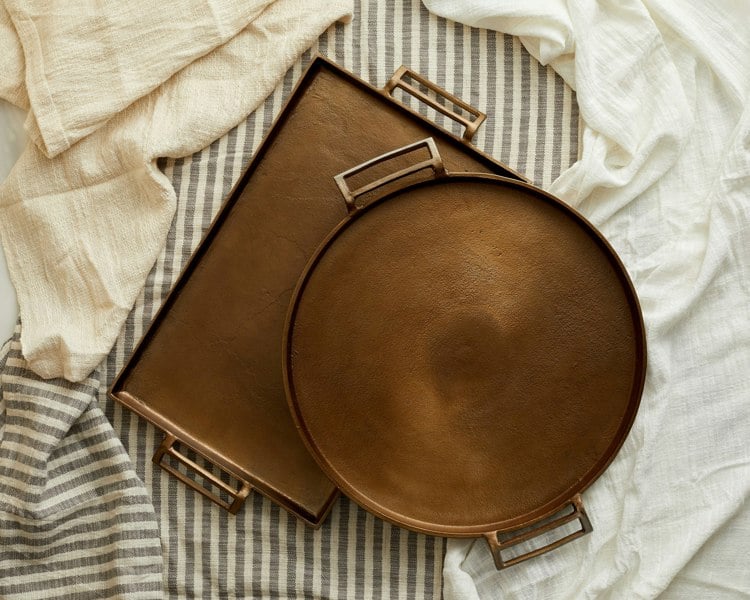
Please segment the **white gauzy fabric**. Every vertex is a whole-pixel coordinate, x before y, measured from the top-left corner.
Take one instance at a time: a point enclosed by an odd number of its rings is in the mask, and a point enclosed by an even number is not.
[[[0,5],[0,53],[8,64],[0,68],[0,97],[30,110],[27,126],[40,145],[29,144],[0,189],[0,235],[19,302],[22,323],[21,344],[29,367],[44,378],[61,377],[77,382],[85,378],[108,353],[165,241],[175,207],[175,193],[168,179],[157,169],[156,158],[189,156],[222,135],[260,104],[300,54],[334,21],[350,19],[353,0],[281,0],[260,2],[184,0],[164,6],[146,2],[102,2],[98,0],[17,2],[8,0]]]
[[[750,595],[750,407],[750,17],[745,3],[654,0],[586,0],[514,2],[507,0],[424,0],[427,7],[443,17],[520,36],[530,53],[555,68],[576,91],[582,120],[582,157],[549,188],[588,216],[612,242],[632,276],[642,304],[648,337],[648,375],[641,406],[631,434],[612,465],[583,496],[594,523],[594,533],[549,554],[497,574],[483,542],[450,540],[444,568],[446,599],[505,598],[541,599],[624,598],[734,599]]]

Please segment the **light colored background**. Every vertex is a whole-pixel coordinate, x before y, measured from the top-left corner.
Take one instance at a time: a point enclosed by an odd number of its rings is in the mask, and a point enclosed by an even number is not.
[[[24,112],[0,99],[0,183],[5,179],[26,143],[26,137],[23,127],[25,116]],[[0,246],[0,345],[10,337],[18,317],[18,308],[15,291],[10,281],[4,254]]]

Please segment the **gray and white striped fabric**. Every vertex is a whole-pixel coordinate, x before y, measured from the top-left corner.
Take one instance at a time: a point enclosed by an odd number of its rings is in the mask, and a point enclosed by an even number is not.
[[[150,499],[133,471],[127,455],[97,403],[96,396],[101,383],[97,373],[78,385],[60,380],[42,381],[27,369],[20,351],[19,328],[0,353],[0,598],[60,598],[93,599],[117,595],[129,598],[156,598],[162,590],[162,560],[158,526]]]
[[[511,37],[459,25],[430,15],[418,1],[357,1],[354,22],[334,25],[292,68],[266,103],[227,135],[193,157],[164,161],[162,168],[177,190],[178,210],[165,247],[113,351],[96,376],[80,387],[40,383],[21,367],[17,340],[11,343],[3,380],[6,405],[12,391],[5,382],[11,371],[13,389],[32,390],[42,408],[32,406],[37,400],[18,404],[14,414],[45,433],[52,415],[61,415],[96,395],[153,501],[161,539],[165,596],[176,598],[440,598],[444,540],[401,530],[372,516],[342,497],[321,529],[313,531],[261,496],[252,494],[241,513],[233,517],[152,465],[151,458],[162,437],[153,427],[106,398],[106,388],[131,353],[195,247],[315,51],[322,53],[376,85],[383,85],[397,67],[404,63],[489,114],[475,141],[476,145],[544,186],[575,160],[577,149],[577,111],[574,95],[552,71],[542,67]],[[54,514],[54,531],[31,529],[40,525],[6,520],[0,503],[0,537],[12,549],[0,557],[0,598],[27,590],[31,598],[38,580],[50,591],[36,597],[75,597],[70,587],[53,594],[51,581],[68,581],[70,565],[90,564],[91,597],[128,597],[160,597],[154,583],[161,575],[159,560],[146,561],[156,553],[153,516],[136,490],[125,454],[103,433],[96,437],[102,414],[93,403],[78,428],[57,426],[53,464],[50,452],[39,456],[38,440],[25,438],[24,458],[8,461],[0,454],[0,466],[10,464],[15,470],[0,480],[0,493],[8,486],[22,490],[36,487],[44,468],[58,480],[51,489],[65,486],[65,508]],[[76,482],[88,476],[102,482],[111,476],[133,502],[106,504],[107,492],[76,495]],[[76,523],[85,521],[92,532],[108,531],[112,541],[95,532],[84,545]],[[129,572],[142,588],[119,576],[118,558],[127,556]],[[18,584],[5,584],[4,575],[23,571],[40,574],[37,581],[19,575]],[[48,549],[59,565],[25,544]],[[132,537],[130,526],[143,532],[142,544]],[[69,560],[58,555],[64,547],[76,553]]]

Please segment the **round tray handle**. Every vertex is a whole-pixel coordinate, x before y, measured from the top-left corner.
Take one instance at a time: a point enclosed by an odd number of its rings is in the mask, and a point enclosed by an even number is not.
[[[488,542],[497,569],[501,570],[548,552],[589,533],[593,530],[591,523],[584,508],[581,496],[577,494],[570,502],[573,512],[541,524],[503,541],[499,537],[499,531],[485,533],[484,535]],[[547,532],[558,528],[577,519],[581,525],[580,529],[546,545],[509,559],[503,559],[502,551],[534,538]]]
[[[355,202],[358,197],[390,183],[427,168],[431,168],[435,178],[445,176],[445,168],[434,139],[430,137],[396,149],[376,157],[335,176],[334,179],[342,194],[346,203],[349,213],[356,212],[358,208]],[[349,189],[346,179],[360,173],[376,165],[397,157],[416,151],[425,147],[430,154],[430,158],[390,174],[354,190]]]

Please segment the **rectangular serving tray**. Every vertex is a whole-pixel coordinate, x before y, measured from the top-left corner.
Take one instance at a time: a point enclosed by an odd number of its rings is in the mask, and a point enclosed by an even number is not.
[[[306,262],[324,238],[348,212],[333,177],[373,156],[427,137],[433,137],[450,172],[487,172],[524,180],[520,175],[473,147],[469,141],[485,115],[403,66],[382,90],[377,89],[319,55],[310,64],[126,365],[110,387],[110,396],[166,433],[153,461],[233,514],[237,512],[252,489],[265,495],[311,525],[321,525],[339,492],[306,451],[287,408],[281,368],[282,333],[291,294]],[[463,138],[445,130],[392,96],[397,88],[465,127]]]

